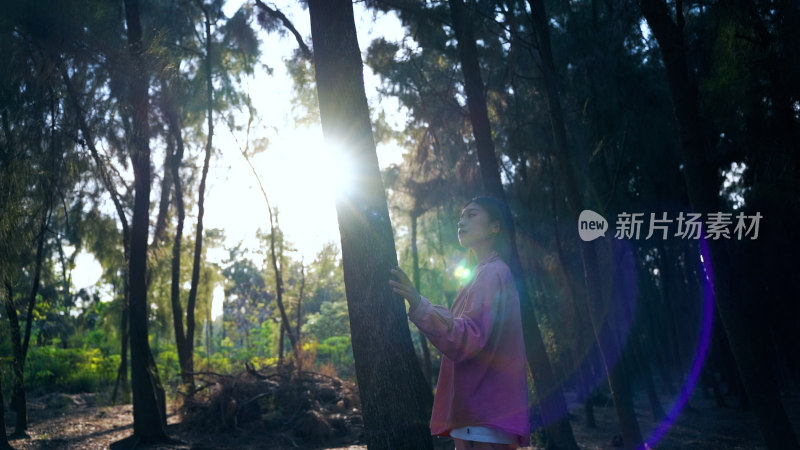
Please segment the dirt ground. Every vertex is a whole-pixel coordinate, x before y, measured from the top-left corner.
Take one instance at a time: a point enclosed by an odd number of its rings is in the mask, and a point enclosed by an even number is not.
[[[132,434],[132,405],[96,406],[92,394],[51,394],[30,402],[29,411],[30,419],[29,438],[11,440],[12,447],[19,449],[107,449],[109,444]],[[707,399],[697,390],[691,398],[692,410],[684,410],[663,438],[654,448],[663,449],[729,449],[746,450],[764,448],[753,413],[734,408],[716,408],[712,399]],[[164,449],[234,449],[251,448],[278,449],[311,448],[307,444],[301,445],[288,433],[269,432],[256,424],[251,424],[234,431],[221,432],[217,430],[199,431],[195,429],[190,431],[180,426],[180,416],[174,411],[170,411],[168,434],[186,443],[182,445],[137,448]],[[586,428],[582,407],[572,410],[570,418],[578,443],[584,449],[613,449],[614,436],[618,434],[614,409],[611,405],[595,408],[597,429]],[[635,399],[642,433],[647,436],[659,425],[650,419],[647,403],[643,397]],[[784,396],[784,404],[792,420],[796,432],[800,435],[800,395]],[[329,442],[312,448],[365,449],[357,442]],[[7,429],[13,432],[13,413],[7,413]],[[438,442],[437,447],[448,448],[447,440]],[[667,398],[662,398],[663,406],[668,409]]]

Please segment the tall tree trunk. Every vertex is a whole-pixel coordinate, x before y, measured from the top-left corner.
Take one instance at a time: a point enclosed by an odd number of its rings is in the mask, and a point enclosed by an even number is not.
[[[129,328],[129,321],[127,303],[128,303],[127,282],[124,282],[123,288],[124,292],[123,302],[126,303],[121,313],[120,331],[121,339],[121,358],[117,373],[117,376],[111,398],[111,404],[115,404],[120,384],[123,388],[123,401],[127,398],[130,393],[128,382],[128,366],[127,362],[128,358]]]
[[[211,313],[211,306],[207,309],[207,313],[206,324],[207,322],[206,331],[206,345],[207,367],[210,368],[211,366],[210,359],[212,354],[213,324]]]
[[[501,200],[506,201],[491,135],[491,128],[477,53],[477,48],[472,30],[472,21],[462,0],[449,0],[451,14],[458,45],[458,53],[464,80],[468,107],[477,149],[481,174],[485,191]],[[520,305],[528,364],[540,399],[542,413],[545,424],[549,448],[570,449],[578,449],[567,413],[567,407],[562,388],[557,381],[547,353],[527,288],[523,279],[517,279],[517,284],[520,296]],[[520,278],[522,272],[516,245],[513,245],[512,252],[511,270]]]
[[[584,399],[583,407],[587,426],[591,428],[596,428],[596,420],[594,412],[594,400],[592,396],[593,388],[590,363],[586,356],[580,359],[574,358],[574,364],[578,371],[578,378],[580,397]],[[586,303],[577,300],[579,295],[577,287],[570,283],[566,283],[577,329],[575,342],[579,349],[591,348],[591,341],[586,330],[592,328]],[[565,254],[560,233],[561,228],[558,217],[558,199],[560,194],[557,190],[552,161],[547,158],[544,163],[546,164],[550,188],[550,204],[552,212],[553,234],[556,248],[557,264],[566,270],[567,266]]]
[[[174,95],[168,81],[162,82],[163,100],[162,106],[166,116],[170,135],[175,144],[175,153],[170,161],[171,178],[173,182],[177,216],[176,230],[173,239],[171,270],[171,283],[170,296],[174,329],[182,382],[191,387],[191,370],[187,371],[185,366],[187,346],[185,342],[187,338],[183,326],[183,313],[180,296],[181,288],[181,263],[182,241],[185,219],[185,211],[182,181],[180,175],[180,169],[184,154],[184,142],[182,136],[182,120],[176,109]],[[191,388],[187,391],[192,392]]]
[[[640,339],[634,332],[630,338],[631,353],[632,361],[636,366],[645,384],[645,388],[654,422],[659,421],[663,419],[665,415],[664,410],[657,393],[653,372],[650,365],[650,358],[647,357],[647,353],[643,348],[644,345]],[[649,332],[653,332],[653,328],[645,327]]]
[[[194,255],[190,290],[187,303],[186,322],[186,334],[184,342],[183,358],[180,362],[184,383],[193,386],[193,362],[196,301],[199,281],[202,251],[204,206],[206,183],[213,146],[214,126],[213,112],[214,98],[212,75],[211,50],[211,22],[209,6],[202,6],[206,38],[205,47],[206,52],[205,59],[207,102],[207,137],[205,149],[205,155],[198,195],[198,212],[196,228]]]
[[[764,351],[769,346],[765,330],[755,325],[753,318],[758,316],[758,308],[746,295],[737,295],[748,291],[746,284],[736,273],[727,253],[724,239],[707,241],[713,268],[713,286],[717,308],[727,335],[748,398],[754,410],[767,448],[774,449],[800,449],[800,445],[785,412],[771,372],[764,369],[769,363]],[[703,141],[703,134],[698,105],[698,86],[690,78],[681,26],[673,21],[666,3],[661,0],[640,0],[640,7],[661,49],[668,82],[680,135],[682,158],[685,168],[684,174],[692,210],[703,213],[718,211],[719,176],[716,168],[710,159],[712,151]]]
[[[300,286],[298,299],[297,304],[297,313],[295,333],[299,341],[300,335],[302,316],[302,304],[305,286],[306,281],[305,272],[305,268],[303,260],[301,258],[301,282]]]
[[[686,335],[678,330],[678,324],[682,323],[680,311],[676,303],[680,296],[674,295],[677,283],[682,283],[677,276],[673,275],[673,265],[676,260],[662,240],[658,239],[655,244],[661,259],[659,266],[662,279],[662,295],[664,306],[660,315],[667,328],[667,338],[664,347],[673,356],[674,366],[682,380],[688,374],[690,370],[686,367],[690,360],[682,350],[684,345],[681,341],[681,336]],[[689,411],[694,410],[688,398],[685,407]],[[693,292],[703,292],[699,288]],[[657,208],[662,211],[665,209]]]
[[[169,441],[164,428],[166,419],[157,390],[160,384],[148,340],[148,311],[146,283],[150,195],[151,185],[148,111],[149,107],[148,80],[145,74],[144,49],[141,40],[141,30],[138,0],[125,0],[125,16],[127,28],[129,52],[132,65],[129,98],[133,120],[131,143],[131,158],[134,175],[135,194],[130,243],[129,283],[130,289],[130,336],[132,375],[134,432],[132,438],[134,442],[162,442]]]
[[[418,292],[420,288],[420,277],[419,258],[417,244],[418,220],[419,215],[416,207],[411,214],[411,231],[412,269],[412,280]],[[422,364],[423,372],[427,384],[432,388],[431,383],[432,372],[430,352],[425,334],[419,331],[419,336],[422,353]]]
[[[26,323],[22,346],[22,358],[24,362],[27,356],[32,330],[33,315],[36,303],[36,298],[39,289],[42,265],[44,257],[44,242],[50,215],[50,205],[48,205],[48,210],[43,214],[42,221],[40,226],[39,235],[36,253],[36,259],[34,271],[34,275],[30,293],[26,315]]]
[[[285,331],[286,329],[284,320],[280,320],[280,332],[279,336],[278,355],[278,363],[280,367],[283,363],[284,359],[284,351],[285,341],[284,343],[285,335]]]
[[[4,450],[13,449],[13,447],[9,444],[8,437],[5,426],[5,405],[2,392],[2,386],[0,383],[0,450]],[[0,370],[0,379],[2,379],[4,374]]]
[[[168,139],[167,150],[164,157],[162,183],[161,184],[158,212],[155,224],[151,246],[159,246],[166,238],[165,234],[168,221],[168,216],[172,183],[172,173],[170,169],[171,165],[171,160],[174,156],[173,142]],[[151,277],[149,274],[148,281],[151,281]]]
[[[591,340],[586,330],[591,328],[590,313],[585,303],[577,300],[580,294],[576,292],[577,288],[571,283],[566,283],[569,294],[569,299],[572,305],[572,310],[575,316],[577,327],[576,341],[578,348],[591,348]],[[584,410],[587,427],[596,428],[596,420],[594,412],[594,400],[592,396],[594,387],[591,382],[591,368],[588,360],[585,358],[573,361],[580,372],[578,377],[584,401]],[[560,234],[560,224],[558,218],[558,204],[557,199],[559,195],[556,185],[552,162],[548,158],[545,162],[549,176],[550,192],[550,202],[552,211],[553,233],[559,266],[566,269],[565,254]]]
[[[273,213],[268,202],[270,225],[271,232],[270,235],[270,255],[271,261],[275,275],[276,291],[276,299],[281,316],[281,338],[285,335],[288,336],[294,357],[299,363],[298,354],[298,338],[295,336],[289,321],[283,298],[284,289],[283,285],[282,268],[283,253],[282,248],[282,235],[281,238],[280,249],[277,249],[278,245],[276,234],[281,230],[276,224],[277,220],[274,216],[277,212]],[[281,341],[280,353],[281,357],[283,350],[283,338]]]
[[[27,427],[27,416],[26,399],[24,383],[24,361],[22,357],[21,335],[17,312],[14,303],[14,294],[13,287],[10,282],[6,282],[6,295],[4,303],[9,322],[13,356],[12,370],[13,368],[13,389],[11,406],[16,415],[14,437],[27,437],[26,431]]]
[[[97,150],[92,132],[89,128],[80,104],[79,97],[75,90],[65,66],[59,63],[59,68],[66,87],[70,103],[76,115],[79,128],[83,136],[85,145],[89,149],[104,186],[109,193],[120,221],[122,230],[124,266],[122,270],[123,288],[120,334],[121,343],[120,364],[116,381],[112,396],[112,403],[116,402],[116,395],[120,382],[123,386],[123,390],[128,391],[128,370],[127,366],[128,356],[128,317],[130,293],[129,273],[130,251],[130,229],[128,219],[123,207],[120,196],[115,187],[110,175]]]
[[[480,165],[482,182],[486,192],[501,199],[505,198],[501,180],[499,176],[499,168],[491,135],[491,128],[477,52],[477,48],[472,28],[472,19],[466,8],[463,0],[449,0],[450,11],[458,45],[458,54],[464,80],[468,109],[478,154],[478,161]]]
[[[619,363],[614,367],[609,367],[609,358],[613,355],[622,355],[622,350],[613,339],[603,341],[598,338],[599,331],[597,309],[600,305],[605,304],[599,270],[599,259],[594,245],[590,242],[578,241],[583,263],[587,297],[578,299],[586,302],[585,309],[590,312],[590,321],[606,372],[622,433],[624,448],[637,448],[642,442],[642,437],[633,407],[632,394],[624,378],[623,370]],[[538,41],[539,61],[543,74],[545,90],[555,146],[554,157],[565,188],[572,223],[577,223],[579,214],[583,209],[583,203],[573,171],[570,159],[563,111],[561,107],[549,34],[548,21],[544,5],[541,1],[528,0],[531,10],[533,27]]]
[[[278,254],[276,234],[280,229],[276,223],[277,219],[274,215],[278,213],[273,211],[270,202],[260,178],[245,149],[242,154],[249,166],[257,181],[265,201],[269,215],[270,225],[270,260],[275,274],[276,294],[276,301],[278,305],[281,316],[281,337],[279,349],[279,361],[283,361],[283,344],[284,332],[288,335],[292,348],[293,354],[297,359],[297,343],[298,337],[294,335],[289,323],[288,317],[283,300],[283,285],[282,270],[280,266],[280,259],[284,256],[282,251]]]
[[[13,436],[18,437],[27,437],[26,431],[28,426],[27,413],[27,403],[24,376],[25,361],[29,345],[36,299],[40,282],[41,269],[44,255],[43,251],[46,229],[50,214],[49,209],[43,213],[37,243],[36,257],[31,291],[28,301],[24,337],[21,333],[16,308],[13,302],[13,292],[11,284],[7,284],[7,296],[5,304],[10,325],[13,354],[13,370],[14,378],[12,398],[12,406],[15,413],[15,430]]]
[[[27,437],[26,431],[28,426],[27,413],[27,403],[24,376],[24,367],[30,340],[34,311],[40,280],[41,270],[44,254],[43,249],[46,229],[50,214],[49,209],[43,213],[39,231],[33,279],[27,307],[25,331],[23,336],[21,333],[16,308],[13,302],[13,293],[11,285],[7,283],[8,297],[5,304],[11,328],[11,334],[13,354],[13,368],[14,378],[12,398],[13,409],[16,413],[14,437]]]
[[[309,0],[316,77],[323,134],[327,146],[340,148],[352,167],[352,187],[337,198],[336,204],[342,248],[342,258],[356,372],[363,412],[367,444],[370,449],[432,449],[429,425],[432,397],[423,377],[412,343],[403,299],[393,293],[388,283],[391,269],[398,265],[384,187],[381,178],[363,82],[361,54],[357,42],[352,2],[348,0]]]
[[[663,300],[659,295],[661,291],[651,277],[646,278],[652,296],[655,300],[644,305],[645,311],[643,317],[645,321],[643,328],[648,330],[644,343],[648,353],[654,356],[655,360],[655,365],[659,372],[661,380],[661,384],[670,396],[677,395],[677,390],[676,385],[667,356],[665,354],[665,346],[663,342],[668,340],[668,333],[664,328],[664,321],[659,319],[666,315],[661,312]]]

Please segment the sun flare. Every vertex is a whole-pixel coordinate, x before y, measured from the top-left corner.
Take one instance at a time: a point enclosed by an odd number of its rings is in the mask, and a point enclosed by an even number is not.
[[[335,204],[336,198],[352,187],[351,165],[340,150],[325,145],[321,130],[306,128],[280,130],[277,136],[271,138],[267,147],[252,158],[252,162],[273,209],[277,209],[279,225],[286,233],[292,247],[309,259],[313,258],[326,242],[338,242],[339,236]],[[266,206],[255,178],[241,157],[235,170],[219,188],[219,206],[223,216],[241,218],[236,225],[225,224],[226,234],[230,234],[234,241],[241,239],[247,242],[247,247],[254,248],[258,245],[245,231],[255,225],[263,230],[268,229],[269,223]],[[241,205],[250,205],[246,212],[242,211]]]
[[[298,205],[314,205],[320,201],[331,202],[351,187],[351,167],[343,151],[333,146],[326,145],[319,130],[298,129],[282,135],[272,143],[265,153],[272,153],[271,166],[264,168],[269,178],[267,182],[269,190],[288,203]]]

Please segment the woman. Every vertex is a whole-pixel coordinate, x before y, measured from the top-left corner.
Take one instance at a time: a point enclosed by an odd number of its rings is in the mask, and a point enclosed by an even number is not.
[[[509,266],[514,229],[508,208],[501,201],[488,197],[476,197],[463,208],[458,224],[458,238],[461,245],[470,250],[471,258],[478,262],[473,271],[473,279],[459,292],[451,311],[441,306],[434,306],[416,290],[409,278],[398,268],[391,271],[398,281],[388,281],[394,290],[408,301],[410,319],[443,354],[430,425],[432,435],[453,436],[456,449],[512,449],[529,444],[526,361],[520,316],[518,292]]]

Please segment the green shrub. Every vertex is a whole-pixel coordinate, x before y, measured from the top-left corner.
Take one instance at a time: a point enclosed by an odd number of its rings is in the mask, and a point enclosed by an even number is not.
[[[65,349],[52,346],[30,347],[26,368],[26,389],[44,392],[95,392],[100,388],[108,386],[114,383],[120,360],[119,355],[104,356],[98,348],[71,348]]]
[[[323,365],[331,362],[334,366],[338,375],[342,378],[354,378],[354,360],[353,356],[350,336],[333,336],[326,339],[319,344],[317,348],[316,361],[319,365]]]

